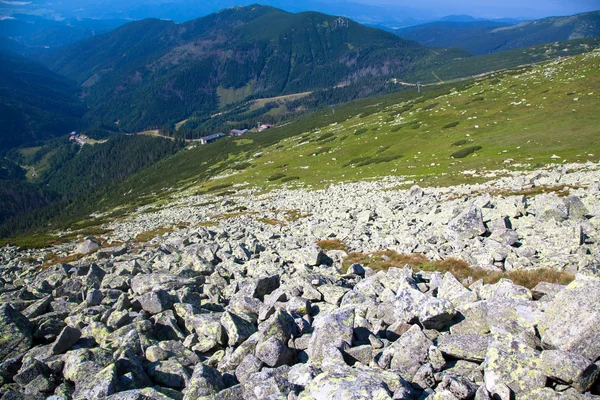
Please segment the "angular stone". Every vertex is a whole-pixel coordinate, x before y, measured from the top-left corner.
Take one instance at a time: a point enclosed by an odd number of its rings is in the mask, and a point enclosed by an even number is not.
[[[77,245],[75,249],[75,252],[81,254],[88,254],[94,250],[100,247],[100,245],[93,240],[91,239],[87,239]]]
[[[596,380],[600,374],[600,367],[584,357],[577,354],[565,352],[558,350],[547,350],[542,352],[542,370],[545,375],[551,378],[572,386],[577,390],[582,393],[588,390]]]
[[[295,356],[294,351],[290,349],[280,340],[274,337],[270,337],[257,345],[255,355],[266,365],[271,368],[291,364],[294,360]]]
[[[50,369],[46,365],[39,361],[34,359],[33,361],[28,364],[24,365],[13,378],[16,383],[23,387],[27,385],[39,376],[49,377],[51,373]]]
[[[494,328],[485,360],[484,379],[487,390],[492,393],[496,393],[505,385],[519,397],[519,395],[545,386],[547,378],[541,370],[541,359],[540,352],[532,348],[526,341],[506,331]]]
[[[47,296],[35,302],[29,306],[22,312],[27,318],[31,319],[37,317],[46,313],[53,299],[53,296]]]
[[[396,398],[400,399],[403,397],[393,397],[395,391],[399,391],[403,389],[409,390],[410,386],[398,376],[394,374],[365,367],[357,369],[353,368],[347,368],[342,371],[336,372],[329,371],[321,373],[306,385],[305,391],[300,395],[299,400],[317,399],[340,400],[352,400],[389,399]]]
[[[429,347],[433,345],[432,341],[426,337],[418,325],[414,325],[390,346],[385,348],[378,362],[380,367],[386,369],[389,367],[392,371],[396,371],[404,378],[410,381],[421,366],[426,363],[428,355]]]
[[[293,384],[298,386],[303,387],[307,386],[314,378],[320,372],[315,367],[308,363],[304,364],[296,364],[289,369],[288,378],[289,382]]]
[[[596,280],[575,280],[564,290],[557,294],[548,306],[540,322],[539,328],[544,348],[549,349],[558,349],[563,351],[577,353],[590,360],[597,360],[600,356],[600,306],[600,283]]]
[[[454,239],[470,239],[481,235],[486,232],[486,228],[484,224],[481,209],[474,205],[472,205],[462,212],[448,223],[447,228],[447,235]]]
[[[349,291],[349,289],[335,285],[323,285],[319,286],[317,290],[323,295],[323,300],[328,303],[337,306],[339,306],[343,297],[344,297],[345,293]]]
[[[262,361],[253,355],[247,355],[243,360],[238,366],[235,370],[235,375],[239,382],[243,384],[251,375],[255,373],[260,371],[263,365]]]
[[[53,345],[51,350],[53,354],[62,354],[68,350],[80,339],[81,335],[81,331],[75,328],[70,327],[66,326],[61,332],[55,341]]]
[[[131,282],[131,287],[136,295],[140,295],[156,289],[171,290],[175,290],[187,286],[192,286],[204,282],[197,277],[193,279],[165,273],[154,273],[152,274],[139,274],[134,277]]]
[[[468,335],[453,334],[449,335],[442,335],[438,337],[438,349],[444,354],[458,359],[462,359],[470,361],[479,362],[484,361],[486,355],[489,342],[489,336],[485,335],[467,334]]]
[[[176,389],[183,389],[188,383],[190,379],[190,376],[188,372],[179,362],[170,359],[165,361],[159,361],[148,364],[146,369],[148,375],[156,384]]]
[[[437,297],[441,299],[449,300],[456,308],[460,309],[468,305],[477,301],[477,294],[464,287],[451,273],[447,272],[444,276],[442,281],[438,288]]]
[[[294,385],[289,382],[287,377],[290,369],[290,366],[283,366],[276,368],[265,368],[261,371],[253,374],[242,384],[243,390],[243,400],[261,400],[274,396],[271,398],[286,398],[291,391],[295,389]]]
[[[213,396],[225,388],[222,376],[217,370],[201,363],[199,363],[195,367],[189,383],[186,388],[185,393],[184,400],[194,400],[206,396]]]
[[[346,309],[339,309],[332,313],[325,316],[316,318],[313,325],[314,329],[307,351],[309,355],[311,363],[318,367],[323,360],[323,352],[328,347],[340,348],[345,345],[352,345],[355,313],[354,308],[348,308]]]
[[[90,374],[83,380],[76,383],[76,389],[73,398],[76,399],[102,400],[116,392],[117,372],[115,364],[111,364],[102,370],[94,374]]]
[[[258,330],[261,334],[263,338],[275,337],[284,343],[288,342],[293,334],[297,329],[295,321],[292,315],[283,310],[279,309],[265,321],[264,321],[259,325]]]
[[[172,307],[173,303],[173,300],[171,296],[167,291],[161,289],[149,292],[142,295],[138,297],[138,301],[139,301],[143,309],[153,315],[160,313]]]
[[[0,362],[15,357],[24,353],[32,347],[33,341],[32,333],[33,327],[29,320],[25,316],[15,309],[9,304],[5,304],[0,309]]]
[[[258,330],[254,325],[238,316],[229,312],[225,312],[221,317],[220,322],[227,334],[228,338],[228,346],[238,346]]]

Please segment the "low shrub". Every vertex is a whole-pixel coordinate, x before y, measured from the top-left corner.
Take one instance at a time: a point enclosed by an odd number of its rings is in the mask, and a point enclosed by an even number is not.
[[[456,122],[449,123],[443,126],[442,129],[447,129],[452,128],[458,126],[460,122],[456,121]]]
[[[478,150],[482,149],[482,147],[480,146],[472,146],[460,150],[452,154],[451,155],[452,158],[464,158]]]
[[[454,141],[456,142],[452,143],[452,146],[461,146],[468,143],[470,141],[463,139],[462,140]]]
[[[361,128],[357,130],[355,130],[354,135],[358,135],[357,136],[367,132],[367,129],[365,128]]]
[[[312,153],[309,154],[309,156],[313,155],[319,155],[328,153],[332,148],[333,147],[323,147],[319,149],[318,149]]]
[[[241,162],[243,163],[239,163],[233,166],[232,169],[239,171],[246,169],[252,166],[252,164],[248,162]]]
[[[365,166],[373,164],[378,164],[393,161],[402,157],[401,155],[392,155],[388,156],[383,156],[371,158],[367,160],[362,161],[357,164],[355,164],[359,167]]]
[[[220,190],[229,188],[233,186],[233,184],[231,183],[225,183],[227,184],[222,184],[207,188],[206,191],[209,192],[219,191]]]
[[[424,111],[427,111],[432,109],[439,105],[439,103],[437,102],[433,102],[435,103],[432,103],[424,107],[423,108]]]
[[[393,127],[390,129],[390,132],[395,132],[399,131],[402,127],[402,125],[398,125]]]
[[[301,178],[298,176],[287,176],[283,178],[282,177],[281,182],[287,182],[295,180],[299,180]]]
[[[329,138],[334,137],[334,134],[332,133],[327,133],[317,138],[317,141],[320,141],[325,140]]]
[[[282,173],[276,173],[267,178],[268,181],[273,181],[281,179],[285,177],[286,175]]]
[[[380,154],[384,152],[390,148],[392,146],[384,146],[386,147],[382,147],[377,150],[376,154]]]

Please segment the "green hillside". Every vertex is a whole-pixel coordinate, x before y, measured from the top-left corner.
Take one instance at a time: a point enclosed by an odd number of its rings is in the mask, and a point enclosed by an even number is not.
[[[117,124],[125,131],[136,131],[186,119],[195,112],[201,115],[213,114],[221,106],[245,100],[250,92],[253,97],[271,97],[347,84],[371,77],[405,74],[418,69],[438,65],[455,58],[470,56],[465,52],[458,50],[435,52],[386,32],[362,26],[347,19],[312,12],[292,14],[269,7],[252,6],[229,9],[183,24],[157,20],[146,20],[130,23],[112,32],[94,37],[48,54],[43,60],[52,70],[77,80],[84,91],[84,99],[90,105],[89,118]]]
[[[476,55],[486,54],[541,44],[551,42],[600,36],[600,10],[566,17],[552,17],[539,20],[523,22],[519,24],[507,26],[502,24],[485,21],[469,22],[453,22],[447,21],[430,23],[396,30],[393,32],[403,38],[416,41],[430,47],[458,47]]]
[[[471,179],[463,172],[477,170],[480,174],[505,168],[531,168],[550,163],[597,161],[600,157],[600,141],[597,136],[597,127],[600,122],[598,95],[600,89],[599,51],[541,65],[498,73],[481,79],[447,85],[426,87],[423,94],[404,92],[339,107],[334,115],[329,110],[267,133],[253,135],[240,140],[226,140],[178,154],[129,181],[138,193],[156,191],[163,188],[176,187],[202,191],[215,186],[226,187],[236,184],[266,187],[287,183],[320,186],[332,182],[377,178],[388,175],[402,175],[425,180],[425,184],[448,184]],[[225,178],[203,182],[207,177],[222,173],[229,175]]]
[[[482,78],[441,85],[425,86],[421,95],[412,89],[337,106],[334,114],[329,107],[263,133],[251,134],[239,139],[227,138],[205,146],[189,147],[109,186],[102,187],[72,201],[5,224],[0,232],[4,236],[40,226],[38,221],[45,221],[43,230],[60,228],[88,218],[91,212],[108,211],[106,218],[117,217],[141,205],[167,201],[170,196],[194,193],[223,192],[234,195],[240,187],[275,188],[281,185],[323,187],[331,183],[375,179],[390,175],[403,176],[422,185],[443,185],[475,181],[505,174],[507,170],[535,168],[551,163],[598,161],[600,152],[597,127],[600,123],[598,93],[600,89],[600,50],[535,66],[501,72]],[[87,226],[103,223],[104,219],[85,222]]]

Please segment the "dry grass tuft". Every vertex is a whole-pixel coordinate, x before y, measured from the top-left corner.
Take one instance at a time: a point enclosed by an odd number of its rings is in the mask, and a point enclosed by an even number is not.
[[[382,270],[387,270],[394,267],[398,268],[402,268],[407,264],[414,268],[429,262],[429,259],[422,254],[416,253],[408,255],[404,254],[400,254],[391,250],[385,250],[372,253],[361,253],[353,252],[344,260],[343,267],[345,271],[350,265],[357,263],[368,266],[375,271]]]
[[[166,234],[167,233],[172,232],[175,230],[173,228],[169,227],[163,227],[151,231],[145,232],[143,232],[137,235],[133,242],[136,243],[141,243],[146,242],[152,239],[157,236]]]
[[[531,270],[516,270],[505,272],[490,271],[469,266],[465,261],[454,258],[436,261],[431,261],[422,254],[418,253],[406,255],[389,250],[372,253],[351,253],[344,261],[342,269],[346,270],[351,265],[356,263],[367,266],[376,271],[381,270],[385,271],[391,268],[402,268],[407,264],[417,271],[439,272],[443,273],[450,272],[460,281],[470,278],[474,281],[481,279],[487,284],[493,284],[504,278],[509,279],[514,283],[531,289],[541,282],[545,282],[566,285],[574,280],[575,275],[547,268],[539,268]]]
[[[321,240],[316,243],[320,248],[326,251],[331,250],[342,250],[348,252],[348,249],[346,245],[338,239],[331,239],[329,240]]]

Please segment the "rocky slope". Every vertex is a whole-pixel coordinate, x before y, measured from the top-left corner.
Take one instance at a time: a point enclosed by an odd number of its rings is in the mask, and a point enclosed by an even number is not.
[[[531,172],[509,174],[488,183],[459,187],[399,190],[400,178],[336,185],[322,191],[279,190],[265,194],[243,191],[235,195],[182,197],[161,210],[145,209],[127,220],[114,223],[110,241],[123,241],[99,247],[91,240],[40,250],[26,250],[8,246],[0,250],[0,377],[2,399],[389,399],[564,399],[591,399],[600,394],[600,301],[598,164],[562,166]],[[352,252],[393,249],[401,253],[422,252],[432,259],[460,257],[481,268],[510,270],[550,266],[577,274],[568,286],[542,283],[531,290],[505,279],[493,284],[460,281],[450,274],[414,271],[409,267],[377,271],[356,263],[342,272],[343,251],[323,251],[314,242],[334,237],[344,241]],[[141,243],[130,240],[141,232],[178,224],[180,229]],[[76,252],[86,254],[75,261],[42,264],[43,258],[68,256]]]

